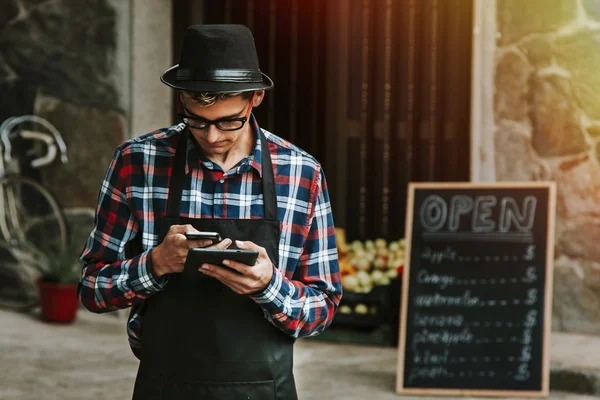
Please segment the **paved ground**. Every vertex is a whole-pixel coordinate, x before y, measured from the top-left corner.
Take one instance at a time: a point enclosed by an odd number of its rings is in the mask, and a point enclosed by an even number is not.
[[[74,325],[60,326],[41,323],[35,315],[24,315],[0,311],[0,399],[17,400],[59,399],[63,400],[130,399],[138,362],[129,351],[124,330],[124,321],[110,315],[96,315],[83,311]],[[401,398],[394,393],[396,374],[396,351],[392,348],[386,348],[333,344],[310,341],[299,341],[296,347],[296,375],[301,400],[333,399],[348,400],[360,399],[379,400],[389,400]],[[595,368],[599,366],[600,339],[581,336],[559,336],[553,337],[553,364],[565,366],[577,362],[583,368]],[[552,399],[600,399],[595,397],[560,393],[552,393]]]

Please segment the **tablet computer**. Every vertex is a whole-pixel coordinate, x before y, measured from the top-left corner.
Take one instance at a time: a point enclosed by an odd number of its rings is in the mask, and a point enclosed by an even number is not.
[[[190,248],[188,253],[184,267],[184,270],[195,270],[197,271],[200,266],[205,263],[217,265],[225,267],[221,262],[226,259],[239,262],[251,266],[255,265],[258,257],[258,251],[254,250],[226,249],[196,248]]]

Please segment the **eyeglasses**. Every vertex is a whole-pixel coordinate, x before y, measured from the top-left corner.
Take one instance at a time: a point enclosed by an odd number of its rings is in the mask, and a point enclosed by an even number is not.
[[[251,99],[245,116],[240,118],[224,118],[216,120],[209,120],[201,117],[188,115],[180,113],[178,115],[186,125],[193,129],[206,130],[212,125],[215,125],[220,131],[233,131],[241,129],[247,121],[250,114],[251,108],[253,103],[253,99]]]

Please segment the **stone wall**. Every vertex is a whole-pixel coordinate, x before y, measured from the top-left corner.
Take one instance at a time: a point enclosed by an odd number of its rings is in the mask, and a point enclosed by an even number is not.
[[[5,0],[0,3],[0,120],[16,115],[33,114],[46,118],[61,132],[68,148],[69,163],[65,165],[57,162],[39,172],[24,168],[24,173],[40,179],[55,195],[72,221],[88,226],[94,215],[80,210],[93,209],[96,204],[100,183],[115,148],[128,137],[128,123],[130,71],[129,27],[130,21],[130,2],[119,0]],[[74,226],[72,232],[80,232]]]
[[[553,326],[555,330],[600,334],[600,32],[600,0],[497,0],[496,5],[496,19],[497,27],[494,105],[495,123],[495,172],[497,180],[556,180],[558,195],[557,210],[554,312]]]

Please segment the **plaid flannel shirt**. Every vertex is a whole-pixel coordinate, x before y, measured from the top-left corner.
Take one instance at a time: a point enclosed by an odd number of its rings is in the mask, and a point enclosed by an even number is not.
[[[140,336],[144,317],[139,311],[144,300],[163,289],[168,283],[168,275],[157,279],[149,272],[152,249],[158,245],[159,227],[157,223],[166,213],[167,195],[177,141],[185,125],[180,124],[129,140],[117,148],[101,185],[96,213],[96,222],[80,257],[83,266],[82,275],[78,288],[78,296],[83,305],[92,312],[101,313],[132,307],[127,328],[131,348],[135,350],[141,348]],[[325,176],[319,163],[310,155],[276,135],[264,130],[273,162],[281,232],[278,267],[265,291],[251,297],[262,309],[266,319],[285,333],[296,338],[320,334],[330,325],[342,295],[334,226]],[[263,218],[262,174],[261,153],[265,148],[260,139],[258,124],[252,116],[250,122],[257,139],[253,152],[225,174],[218,165],[203,157],[191,135],[187,143],[186,179],[182,193],[181,216],[192,218]],[[140,245],[139,254],[128,254],[127,249],[135,239]]]

